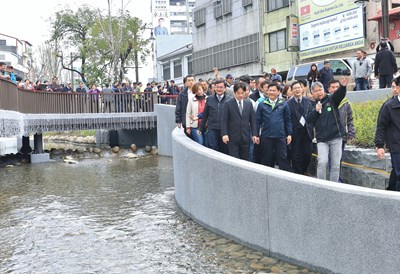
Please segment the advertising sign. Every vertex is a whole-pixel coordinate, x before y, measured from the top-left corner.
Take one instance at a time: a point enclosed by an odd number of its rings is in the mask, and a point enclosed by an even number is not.
[[[359,48],[364,46],[363,7],[358,7],[354,4],[354,0],[299,0],[299,34],[300,59],[304,59],[321,55],[331,54],[336,52]]]
[[[299,31],[298,26],[298,20],[297,16],[296,16],[291,15],[287,17],[287,25],[288,33],[287,31],[288,37],[287,36],[288,46],[288,51],[298,51],[298,45],[299,39],[298,41],[299,36],[298,31]]]

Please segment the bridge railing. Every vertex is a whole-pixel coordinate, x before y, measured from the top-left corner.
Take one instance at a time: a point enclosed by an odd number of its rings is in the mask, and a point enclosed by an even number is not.
[[[0,109],[18,111],[22,113],[112,113],[135,112],[154,112],[154,104],[175,104],[177,95],[160,95],[156,92],[120,93],[99,93],[95,94],[83,93],[78,93],[39,91],[33,91],[21,89],[17,89],[15,84],[9,81],[0,79]]]

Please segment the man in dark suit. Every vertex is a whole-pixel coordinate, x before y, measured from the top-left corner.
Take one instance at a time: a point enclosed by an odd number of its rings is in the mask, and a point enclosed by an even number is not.
[[[228,145],[229,155],[245,160],[249,160],[249,146],[250,132],[252,132],[252,139],[253,143],[259,143],[256,127],[255,112],[252,103],[248,100],[244,100],[245,93],[247,88],[246,84],[241,82],[234,85],[233,89],[235,97],[227,101],[224,106],[221,124],[221,133],[223,142]]]
[[[201,124],[198,131],[204,133],[207,127],[208,133],[209,148],[219,151],[223,153],[228,154],[228,149],[227,145],[222,142],[221,135],[221,120],[223,112],[224,103],[233,97],[226,94],[226,90],[225,81],[222,79],[218,79],[215,83],[216,90],[215,94],[211,95],[207,98],[207,101],[203,112],[203,116],[201,120]]]
[[[257,102],[258,101],[260,97],[262,97],[263,92],[261,87],[261,83],[266,80],[265,79],[264,77],[259,77],[257,80],[256,85],[256,89],[251,93],[249,97],[255,102]]]
[[[313,130],[312,126],[307,123],[305,119],[310,112],[313,111],[313,107],[312,100],[306,96],[303,96],[302,87],[301,83],[296,81],[291,84],[291,89],[293,93],[293,97],[287,101],[291,114],[293,134],[292,133],[291,152],[292,166],[293,172],[300,174],[304,174],[306,173],[312,157],[312,148]]]
[[[184,85],[185,87],[182,92],[178,95],[175,112],[175,121],[177,125],[178,128],[183,128],[183,129],[186,135],[186,124],[185,126],[186,118],[186,111],[189,98],[190,100],[194,96],[191,91],[192,87],[195,82],[194,76],[192,75],[187,75],[184,79]]]

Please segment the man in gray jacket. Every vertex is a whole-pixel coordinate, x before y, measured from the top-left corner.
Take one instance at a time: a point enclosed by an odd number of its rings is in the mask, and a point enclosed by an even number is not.
[[[358,50],[357,53],[357,58],[353,63],[353,69],[355,82],[356,86],[356,90],[367,90],[369,85],[368,83],[368,79],[370,76],[372,72],[372,67],[371,62],[370,60],[366,58],[366,52],[362,50]]]

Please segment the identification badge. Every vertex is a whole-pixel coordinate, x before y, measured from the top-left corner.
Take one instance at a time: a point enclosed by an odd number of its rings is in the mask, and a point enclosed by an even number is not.
[[[299,121],[300,123],[304,128],[306,121],[303,116],[302,116],[300,120]]]
[[[328,107],[327,110],[329,112],[333,109],[330,107]]]

